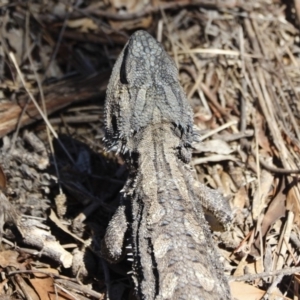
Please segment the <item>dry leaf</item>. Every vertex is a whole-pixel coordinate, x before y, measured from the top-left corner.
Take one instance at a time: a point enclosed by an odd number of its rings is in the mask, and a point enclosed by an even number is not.
[[[59,273],[57,269],[49,268],[37,268],[39,269],[34,269],[35,273],[34,273],[36,278],[44,278],[50,276],[44,273],[39,273],[38,271],[49,273],[56,275],[59,275]]]
[[[233,203],[233,207],[240,208],[244,208],[246,202],[247,196],[247,191],[245,187],[246,186],[243,186],[239,188],[239,189],[236,193],[232,202]]]
[[[263,239],[266,234],[270,228],[272,224],[273,224],[280,218],[284,216],[285,216],[286,209],[285,204],[286,197],[283,193],[283,187],[285,186],[282,182],[282,186],[281,189],[275,197],[270,204],[261,224],[261,238]],[[251,248],[251,254],[255,257],[259,256],[259,254],[257,249],[260,249],[260,239],[259,234]]]
[[[84,245],[85,243],[86,242],[74,234],[64,225],[62,223],[57,217],[54,211],[52,209],[51,212],[49,216],[50,220],[55,223],[58,227],[66,233],[73,237],[75,239],[83,243]]]
[[[7,251],[0,252],[0,265],[2,268],[6,268],[6,267],[10,266],[14,267],[19,270],[19,268],[20,264],[17,261],[17,259],[19,255],[19,253],[15,251],[11,250],[5,250]]]
[[[287,194],[286,203],[286,208],[287,210],[291,210],[294,213],[295,217],[294,221],[299,227],[300,223],[300,208],[299,199],[298,194],[299,196],[299,191],[297,188],[297,186],[290,188]]]
[[[238,300],[260,300],[263,296],[265,293],[266,292],[255,287],[245,283],[241,282],[231,282],[230,285],[231,291],[233,298],[237,299]]]
[[[71,296],[59,289],[55,289],[57,290],[57,296],[59,297],[56,297],[56,293],[54,289],[54,282],[53,278],[49,277],[45,278],[37,278],[29,279],[36,292],[37,292],[40,298],[40,299],[45,300],[74,300],[74,297]]]
[[[260,185],[255,192],[253,198],[252,211],[253,219],[256,220],[263,210],[268,204],[270,200],[269,198],[270,192],[271,191],[273,187],[274,177],[272,174],[267,171],[263,169],[261,172],[260,181]]]
[[[232,195],[235,191],[236,193],[236,187],[231,177],[227,172],[223,171],[220,174],[220,176],[222,184],[222,189],[224,193],[224,195]]]
[[[4,290],[3,290],[8,281],[8,279],[4,279],[1,283],[0,281],[0,296],[4,298],[0,298],[1,300],[5,300],[5,298],[1,295],[4,295]],[[9,299],[11,298],[6,298]]]
[[[119,31],[122,30],[131,30],[139,28],[140,29],[141,28],[145,29],[149,28],[153,20],[152,16],[150,15],[149,15],[142,18],[126,21],[119,22],[110,20],[109,22],[111,27],[115,30]]]
[[[24,50],[24,32],[22,28],[20,26],[19,28],[10,26],[9,30],[3,30],[3,40],[5,39],[10,47],[10,48],[14,53],[18,65],[20,65],[22,61]]]
[[[261,260],[259,259],[255,260],[254,262],[250,263],[247,264],[247,273],[250,274],[254,274],[261,273],[265,271],[264,268],[264,267]]]
[[[244,275],[244,271],[246,266],[247,266],[248,262],[246,260],[246,256],[244,256],[240,262],[238,264],[235,270],[234,275],[235,277],[242,276]]]
[[[255,116],[254,121],[254,125],[256,129],[257,134],[256,134],[259,146],[261,146],[264,150],[265,151],[269,153],[271,152],[269,140],[265,133],[265,121],[266,123],[265,117],[263,117],[257,110]]]
[[[98,27],[97,23],[93,20],[89,18],[80,18],[82,19],[68,20],[67,25],[68,27],[76,29],[80,32],[85,33],[89,32],[90,31],[97,31]]]
[[[193,148],[196,149],[192,152],[196,153],[203,152],[207,152],[221,154],[227,155],[232,153],[234,151],[233,150],[229,145],[228,143],[220,139],[216,139],[212,140],[208,140],[200,143],[198,143],[194,145],[193,143]]]

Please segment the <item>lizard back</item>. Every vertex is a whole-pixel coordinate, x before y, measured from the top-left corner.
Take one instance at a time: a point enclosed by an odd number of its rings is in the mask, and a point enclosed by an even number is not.
[[[104,241],[109,260],[117,260],[120,256],[126,228],[125,223],[129,225],[132,237],[133,257],[133,279],[138,293],[142,299],[152,300],[173,299],[230,299],[229,287],[223,272],[220,261],[210,236],[210,232],[203,213],[196,190],[191,168],[188,164],[191,158],[191,144],[194,138],[192,112],[184,93],[177,79],[178,73],[176,66],[160,44],[150,35],[143,31],[136,31],[128,41],[116,63],[108,86],[106,104],[106,143],[108,148],[115,148],[122,153],[129,169],[129,177],[123,191],[123,201],[109,225]],[[123,204],[129,203],[131,215],[126,217]],[[119,223],[123,225],[120,231]]]

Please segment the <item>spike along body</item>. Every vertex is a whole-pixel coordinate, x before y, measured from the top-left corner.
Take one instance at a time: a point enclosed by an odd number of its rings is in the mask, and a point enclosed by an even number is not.
[[[132,239],[133,263],[133,278],[137,292],[141,299],[153,300],[174,299],[231,299],[229,288],[219,257],[214,248],[209,229],[202,210],[202,205],[212,211],[223,224],[230,222],[231,214],[229,205],[220,194],[195,181],[189,164],[191,157],[191,144],[194,140],[192,111],[178,80],[178,71],[173,61],[158,42],[145,31],[137,31],[130,38],[120,55],[115,65],[108,85],[105,108],[106,114],[106,133],[105,140],[108,149],[115,149],[122,152],[129,170],[129,177],[124,187],[122,200],[108,227],[103,243],[103,255],[110,261],[117,261],[121,257],[126,229],[130,230]],[[126,211],[130,212],[127,216]]]

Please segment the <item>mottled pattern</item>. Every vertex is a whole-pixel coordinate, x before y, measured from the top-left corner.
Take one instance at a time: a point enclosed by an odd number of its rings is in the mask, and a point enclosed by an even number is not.
[[[114,67],[107,91],[106,106],[106,140],[107,147],[121,152],[125,159],[130,173],[128,180],[123,190],[122,204],[110,222],[103,243],[103,255],[111,261],[118,260],[121,254],[127,224],[132,236],[133,264],[133,278],[137,292],[141,299],[192,299],[231,299],[228,284],[224,275],[222,265],[212,243],[209,229],[204,217],[202,206],[212,211],[225,227],[231,220],[231,211],[229,205],[219,193],[208,188],[194,180],[191,168],[188,164],[191,157],[191,144],[194,138],[192,112],[185,95],[178,81],[178,72],[174,63],[162,47],[154,38],[144,31],[138,31],[133,34],[123,50]],[[126,212],[123,205],[127,205],[130,215],[126,216]]]

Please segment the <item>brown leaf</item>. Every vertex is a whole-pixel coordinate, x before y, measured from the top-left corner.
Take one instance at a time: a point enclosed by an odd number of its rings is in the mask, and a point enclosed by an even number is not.
[[[11,250],[5,250],[7,251],[0,252],[0,266],[3,268],[5,268],[9,266],[15,267],[16,269],[20,269],[20,265],[17,261],[17,259],[19,255],[19,253],[15,251]]]
[[[59,273],[57,269],[49,268],[38,268],[38,271],[45,272],[49,274],[50,273],[55,275],[59,275]],[[35,274],[35,277],[38,278],[44,278],[50,276],[44,273],[40,273],[36,272]],[[34,270],[36,271],[36,269]]]
[[[262,238],[264,237],[274,223],[279,219],[284,216],[285,216],[286,209],[285,204],[286,196],[283,192],[285,186],[283,182],[281,188],[281,189],[272,201],[268,208],[268,209],[262,221],[260,233]],[[259,255],[258,253],[258,249],[260,249],[260,239],[259,235],[258,235],[253,245],[252,246],[251,253],[254,257]]]
[[[220,154],[227,155],[233,153],[234,151],[227,142],[220,139],[212,139],[214,140],[209,140],[193,145],[193,148],[196,149],[192,152],[196,153],[207,152]]]
[[[79,32],[86,33],[90,31],[95,31],[99,28],[98,27],[97,23],[93,20],[89,18],[80,18],[82,19],[68,20],[67,25],[68,27],[73,28],[77,28]]]
[[[233,298],[237,299],[238,300],[258,300],[262,298],[265,293],[265,291],[259,289],[253,286],[251,286],[248,284],[241,282],[231,282],[230,285],[231,291]]]
[[[272,191],[273,187],[274,176],[266,170],[262,170],[261,173],[260,180],[260,184],[259,188],[255,191],[255,193],[253,197],[252,207],[252,211],[253,219],[256,221],[263,210],[268,204],[270,200],[270,192]]]
[[[269,140],[265,133],[265,117],[263,116],[257,111],[255,115],[254,125],[256,129],[257,133],[257,137],[259,146],[261,146],[265,151],[269,153],[271,152]]]
[[[299,196],[299,192],[296,185],[289,190],[287,194],[286,205],[287,210],[291,210],[294,213],[295,217],[294,221],[299,227],[300,223],[300,211]]]
[[[45,278],[34,278],[30,279],[30,281],[35,290],[38,294],[40,298],[40,299],[47,300],[59,300],[63,299],[72,300],[75,298],[71,296],[59,289],[55,289],[57,290],[57,296],[59,297],[56,297],[56,293],[54,289],[54,282],[53,278],[49,277]]]
[[[0,296],[3,297],[4,293],[4,290],[3,290],[8,281],[8,279],[3,280],[0,284]],[[3,300],[5,300],[5,298],[3,298]],[[2,299],[1,297],[0,299],[2,300]],[[7,299],[9,299],[8,297]]]
[[[244,208],[246,202],[247,196],[247,191],[245,187],[246,186],[243,186],[239,188],[239,189],[236,193],[233,200],[233,207],[238,208]]]

